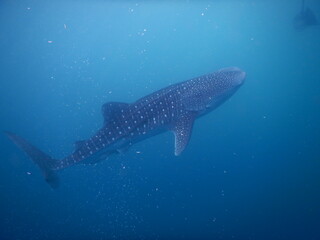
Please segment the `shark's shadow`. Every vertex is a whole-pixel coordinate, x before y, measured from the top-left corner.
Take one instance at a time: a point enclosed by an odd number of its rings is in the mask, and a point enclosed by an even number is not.
[[[305,7],[305,0],[302,0],[302,4],[300,12],[294,17],[293,24],[295,30],[300,31],[301,31],[310,26],[312,26],[319,25],[319,24],[315,15],[311,9],[307,7]]]

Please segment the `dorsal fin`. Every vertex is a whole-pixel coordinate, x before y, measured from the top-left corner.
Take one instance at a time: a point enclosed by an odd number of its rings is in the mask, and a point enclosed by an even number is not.
[[[129,104],[120,102],[106,102],[102,107],[102,114],[104,118],[104,124],[107,124],[111,118],[112,119],[116,114],[122,113],[120,112],[123,111],[127,108],[128,108]]]
[[[75,151],[79,150],[84,144],[86,141],[84,140],[79,140],[81,141],[77,141],[74,143],[75,149]]]

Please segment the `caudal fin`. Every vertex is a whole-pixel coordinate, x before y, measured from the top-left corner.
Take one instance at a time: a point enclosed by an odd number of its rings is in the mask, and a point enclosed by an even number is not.
[[[44,176],[47,183],[53,188],[57,188],[59,185],[59,181],[58,177],[53,169],[53,167],[57,160],[53,159],[49,156],[28,142],[24,139],[18,136],[13,133],[6,131],[5,132],[5,133],[8,137],[10,139],[30,157],[36,165],[38,165],[42,172]]]

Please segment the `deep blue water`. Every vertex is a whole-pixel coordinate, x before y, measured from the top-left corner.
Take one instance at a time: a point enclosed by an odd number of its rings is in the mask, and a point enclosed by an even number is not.
[[[56,239],[293,239],[316,240],[320,238],[320,26],[311,27],[299,32],[293,30],[292,19],[299,12],[300,4],[299,0],[187,1],[71,1],[1,0],[0,5],[0,86],[1,129],[15,132],[56,158],[61,158],[72,152],[74,141],[88,138],[102,125],[101,104],[110,101],[131,102],[160,88],[229,66],[238,66],[248,74],[245,84],[230,100],[208,115],[196,121],[190,143],[184,153],[178,157],[174,156],[173,135],[169,132],[149,139],[133,146],[128,152],[115,156],[94,166],[76,165],[59,172],[62,184],[59,189],[53,190],[46,184],[39,170],[28,157],[2,134],[1,140],[0,197],[0,240]],[[320,3],[316,0],[305,2],[320,19]]]

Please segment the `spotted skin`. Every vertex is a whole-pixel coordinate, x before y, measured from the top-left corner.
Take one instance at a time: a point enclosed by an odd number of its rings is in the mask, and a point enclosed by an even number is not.
[[[93,136],[87,140],[83,141],[77,142],[75,151],[64,159],[60,160],[48,159],[47,154],[45,163],[41,161],[39,155],[41,151],[39,150],[36,161],[32,149],[37,149],[21,138],[11,133],[7,133],[10,139],[25,151],[44,172],[57,170],[65,168],[77,163],[94,163],[103,159],[112,154],[127,148],[136,143],[150,137],[166,131],[173,131],[175,136],[175,155],[179,155],[184,150],[188,143],[191,135],[193,123],[195,119],[213,110],[227,100],[243,84],[245,77],[245,73],[236,67],[232,67],[219,70],[215,72],[172,85],[144,97],[131,104],[115,102],[108,102],[102,106],[102,113],[105,119],[103,127]]]
[[[51,168],[58,169],[64,168],[92,157],[97,158],[97,155],[109,155],[124,146],[131,145],[146,138],[168,130],[174,131],[176,137],[185,133],[183,127],[179,129],[174,128],[182,122],[183,126],[188,126],[190,132],[195,118],[214,109],[232,95],[238,87],[242,84],[245,74],[240,70],[236,68],[228,68],[167,87],[140,99],[131,104],[119,103],[114,102],[106,103],[102,108],[102,113],[107,120],[104,125],[96,134],[86,141],[72,154]],[[189,139],[189,135],[184,141],[185,143],[178,148],[184,148]],[[175,151],[176,155],[179,155],[183,149]],[[180,144],[176,142],[176,148]]]

